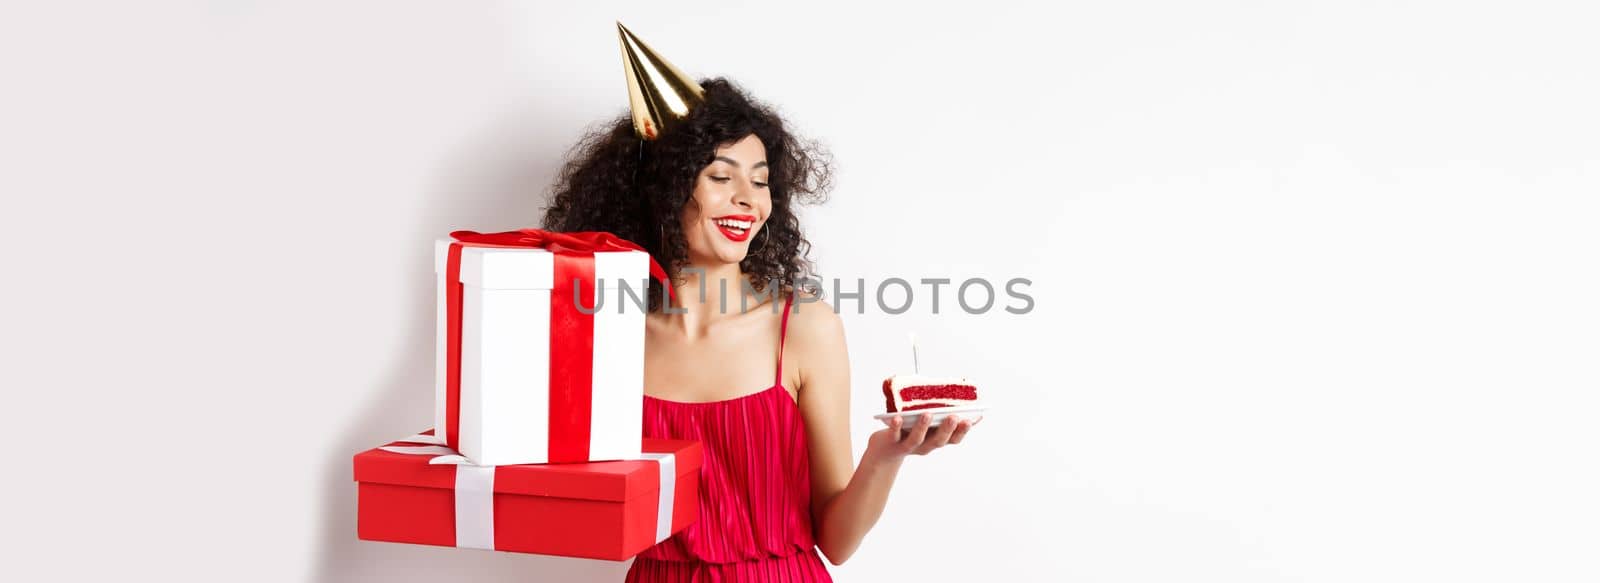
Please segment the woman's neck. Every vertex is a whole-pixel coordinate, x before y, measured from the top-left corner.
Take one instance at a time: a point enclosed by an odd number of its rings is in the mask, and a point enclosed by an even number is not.
[[[678,270],[683,283],[675,283],[673,291],[678,305],[671,313],[683,332],[691,337],[700,337],[713,325],[727,317],[738,315],[746,309],[754,307],[745,304],[759,303],[759,298],[742,295],[746,280],[738,264],[722,264],[713,266],[690,265]],[[748,299],[741,303],[742,296]]]

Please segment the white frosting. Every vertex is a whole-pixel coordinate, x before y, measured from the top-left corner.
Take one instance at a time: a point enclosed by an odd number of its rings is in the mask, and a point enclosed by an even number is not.
[[[891,387],[897,391],[900,388],[910,386],[956,384],[974,385],[966,377],[937,377],[913,374],[903,374],[891,376]]]

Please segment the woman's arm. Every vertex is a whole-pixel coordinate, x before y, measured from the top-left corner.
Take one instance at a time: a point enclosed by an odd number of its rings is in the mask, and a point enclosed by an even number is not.
[[[926,414],[902,437],[898,418],[890,428],[873,433],[859,465],[851,472],[849,363],[841,320],[825,302],[801,304],[798,312],[791,314],[787,352],[799,366],[798,400],[807,431],[811,465],[813,526],[817,546],[833,565],[840,565],[850,557],[881,515],[898,472],[907,454],[923,455],[949,443],[959,443],[972,424],[952,416],[931,432]]]

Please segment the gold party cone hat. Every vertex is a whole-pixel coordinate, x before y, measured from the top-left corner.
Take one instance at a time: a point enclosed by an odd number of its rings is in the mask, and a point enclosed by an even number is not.
[[[693,107],[702,102],[703,90],[697,83],[659,55],[619,22],[617,24],[629,94],[635,132],[641,139],[654,140],[664,130],[685,117]]]

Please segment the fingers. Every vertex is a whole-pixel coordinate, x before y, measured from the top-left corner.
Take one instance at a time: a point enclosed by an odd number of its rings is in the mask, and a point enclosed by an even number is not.
[[[913,452],[924,443],[928,429],[932,423],[932,415],[929,413],[920,414],[915,424],[904,434],[899,442],[904,451],[909,452]]]
[[[947,444],[960,421],[959,417],[955,415],[947,415],[936,431],[926,437],[915,453],[919,455],[925,455]]]
[[[972,426],[976,424],[976,421],[962,420],[958,425],[955,431],[951,436],[948,443],[951,444],[960,444]]]
[[[934,428],[932,413],[922,413],[908,428],[902,416],[893,418],[889,421],[889,432],[897,437],[896,445],[903,454],[925,455],[945,445],[961,443],[972,427],[982,420],[981,416],[976,420],[967,420],[955,415],[948,415]]]

